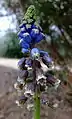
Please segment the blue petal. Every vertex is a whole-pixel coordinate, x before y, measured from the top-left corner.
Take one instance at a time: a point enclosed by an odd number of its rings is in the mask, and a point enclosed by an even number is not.
[[[32,24],[32,29],[38,29],[41,33],[43,31],[41,27],[39,26],[34,25],[36,24]]]
[[[25,30],[28,30],[26,31],[30,33],[31,32],[31,28],[29,28]]]
[[[31,51],[31,55],[35,54],[36,53],[40,54],[40,52],[38,48],[33,48]]]
[[[47,52],[40,50],[40,55],[43,56],[45,55],[48,56],[48,52]]]
[[[19,30],[23,33],[26,32],[26,29],[24,27]]]
[[[28,43],[26,43],[23,39],[20,43],[20,45],[23,49],[24,48],[28,49],[30,47]]]
[[[22,53],[28,53],[30,51],[28,49],[22,48]]]
[[[36,25],[32,24],[31,28],[33,29],[37,29],[38,27]]]
[[[18,34],[18,38],[21,40],[23,37],[23,33],[24,35],[25,31],[20,31]]]
[[[31,33],[30,34],[32,38],[36,38],[37,36],[38,34],[39,36],[39,30],[37,29],[32,29]]]
[[[28,35],[30,34],[26,32],[24,33],[20,32],[20,34],[18,34],[19,39],[21,40],[22,39],[26,42],[30,44],[32,40],[30,35]]]
[[[48,56],[45,55],[43,58],[47,63],[52,63],[52,58]]]
[[[27,65],[31,67],[32,65],[32,63],[31,59],[28,59],[25,61],[26,65]]]
[[[52,62],[52,58],[48,57],[47,61],[50,63]]]
[[[30,34],[29,36],[29,32],[28,34],[27,32],[23,34],[23,37],[24,41],[30,44],[32,40]]]
[[[35,43],[37,43],[44,39],[45,38],[44,34],[40,32],[40,34],[36,35]]]

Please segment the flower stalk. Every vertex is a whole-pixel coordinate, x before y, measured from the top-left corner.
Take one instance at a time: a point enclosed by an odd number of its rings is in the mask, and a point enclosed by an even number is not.
[[[35,95],[34,106],[34,119],[40,119],[40,95],[39,90],[36,89]]]

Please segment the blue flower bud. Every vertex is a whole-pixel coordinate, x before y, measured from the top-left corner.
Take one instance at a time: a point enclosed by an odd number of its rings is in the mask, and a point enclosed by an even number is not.
[[[29,49],[30,45],[29,47],[29,44],[24,41],[22,41],[18,44],[20,44],[21,48]]]
[[[30,33],[24,32],[20,32],[18,35],[19,39],[21,40],[22,39],[26,42],[30,44],[32,40],[30,35],[28,34]]]
[[[20,29],[22,33],[26,32],[26,29],[24,27]]]
[[[40,33],[36,35],[35,43],[37,43],[44,39],[45,38],[44,34],[40,32]]]
[[[29,32],[28,34],[27,32],[23,34],[23,37],[24,41],[25,41],[30,44],[32,40],[30,34],[29,36]]]
[[[52,58],[50,56],[44,55],[43,58],[43,60],[46,60],[43,62],[48,63],[52,63]]]
[[[22,48],[22,53],[29,53],[29,50],[24,48]]]
[[[40,53],[38,49],[37,48],[33,48],[31,51],[31,56],[34,60],[34,58],[37,59],[40,57]]]
[[[36,38],[37,36],[38,34],[39,36],[39,30],[34,28],[34,30],[33,28],[30,34],[32,38]]]
[[[48,56],[48,52],[46,52],[42,50],[40,50],[40,56],[43,57],[44,55]]]
[[[38,29],[38,27],[34,24],[32,24],[32,29]]]
[[[39,25],[33,24],[32,25],[32,29],[38,29],[41,33],[43,31],[41,27]]]
[[[24,38],[23,35],[23,34],[27,32],[22,31],[21,30],[18,34],[19,41],[20,40]]]

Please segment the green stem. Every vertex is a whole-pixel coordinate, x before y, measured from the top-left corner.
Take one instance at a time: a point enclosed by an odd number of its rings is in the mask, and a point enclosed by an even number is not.
[[[35,100],[34,109],[34,119],[40,119],[40,97],[38,93],[36,92],[35,96]]]

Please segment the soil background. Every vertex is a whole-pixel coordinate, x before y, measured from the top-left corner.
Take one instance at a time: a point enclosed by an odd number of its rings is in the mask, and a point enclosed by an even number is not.
[[[17,100],[17,95],[15,90],[13,86],[14,84],[14,82],[16,82],[18,70],[17,68],[17,64],[18,60],[12,59],[0,58],[0,119],[32,119],[32,112],[30,112],[26,109],[26,105],[25,104],[24,108],[22,108],[18,107],[15,103],[16,98]],[[61,100],[59,103],[59,107],[55,109],[53,109],[49,107],[46,105],[42,105],[41,108],[41,119],[72,119],[72,107],[67,103]],[[61,96],[62,100],[63,99],[65,92],[66,91],[62,88],[60,92],[58,92],[58,95]]]

